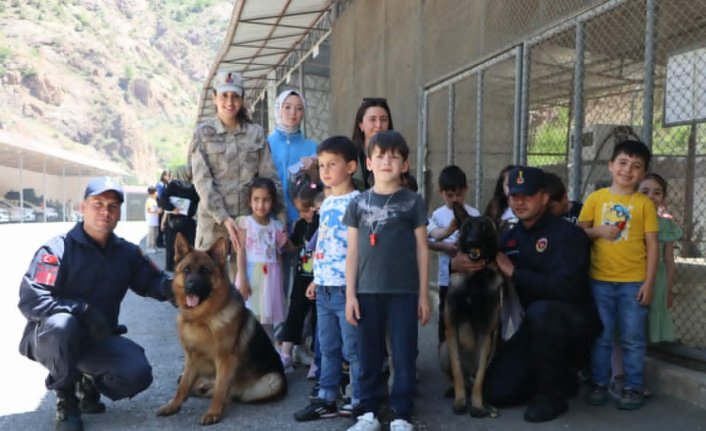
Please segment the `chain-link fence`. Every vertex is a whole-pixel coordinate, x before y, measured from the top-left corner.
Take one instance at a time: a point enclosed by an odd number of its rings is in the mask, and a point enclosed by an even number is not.
[[[498,33],[499,47],[506,46],[509,40],[500,34],[502,28],[522,28],[525,34],[534,34],[511,49],[423,87],[419,149],[423,156],[417,172],[424,175],[424,189],[431,207],[441,204],[433,192],[439,170],[449,163],[456,163],[474,174],[470,176],[470,201],[482,210],[491,195],[498,172],[506,164],[525,163],[557,173],[567,183],[572,199],[583,200],[593,191],[611,183],[607,163],[615,143],[632,136],[650,144],[654,155],[650,170],[662,175],[668,182],[667,209],[685,232],[676,245],[677,274],[672,312],[679,343],[695,350],[706,349],[706,253],[706,125],[706,10],[706,2],[683,0],[616,0],[585,2],[559,1],[538,2],[504,1],[501,15],[489,1],[485,12],[488,25]]]

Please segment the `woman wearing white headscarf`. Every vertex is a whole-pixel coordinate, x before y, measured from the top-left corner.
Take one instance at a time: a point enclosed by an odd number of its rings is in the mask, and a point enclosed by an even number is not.
[[[273,161],[283,186],[284,198],[287,211],[287,222],[288,232],[292,232],[293,223],[299,218],[298,212],[289,193],[288,180],[290,173],[295,174],[299,171],[308,169],[316,156],[317,143],[312,140],[305,138],[300,128],[305,112],[305,105],[304,98],[297,92],[293,90],[285,90],[279,94],[275,103],[275,129],[268,138]]]

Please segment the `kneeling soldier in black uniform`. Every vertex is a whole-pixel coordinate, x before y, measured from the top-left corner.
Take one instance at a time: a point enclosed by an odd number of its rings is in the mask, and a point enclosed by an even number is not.
[[[516,332],[501,346],[489,366],[484,384],[484,399],[493,406],[507,406],[529,402],[524,417],[527,422],[541,422],[553,420],[568,410],[567,400],[578,391],[577,374],[601,326],[589,286],[589,240],[580,228],[546,211],[549,196],[543,189],[545,173],[537,168],[519,166],[509,173],[509,201],[511,209],[520,222],[500,236],[500,252],[496,260],[500,271],[512,279],[524,312],[524,317]],[[473,263],[466,257],[459,255],[454,258],[452,269],[458,271],[474,270],[479,264]]]
[[[28,320],[20,345],[20,353],[40,363],[50,371],[45,386],[57,393],[57,430],[84,430],[80,413],[103,413],[106,407],[100,400],[101,393],[113,400],[131,397],[146,389],[152,382],[152,370],[141,346],[120,335],[126,331],[118,323],[121,302],[129,289],[142,296],[148,296],[163,301],[171,298],[171,280],[152,262],[144,256],[138,246],[116,236],[113,232],[118,222],[124,197],[122,187],[109,178],[99,177],[88,182],[81,208],[83,219],[66,234],[53,238],[37,251],[21,282],[19,309]]]

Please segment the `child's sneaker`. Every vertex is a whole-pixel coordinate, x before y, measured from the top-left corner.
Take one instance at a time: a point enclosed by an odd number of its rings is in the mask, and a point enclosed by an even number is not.
[[[284,354],[280,354],[280,358],[282,362],[285,374],[286,373],[290,373],[294,371],[293,361],[292,356]]]
[[[313,401],[313,400],[318,399],[319,388],[320,388],[318,381],[317,381],[312,388],[312,389],[310,392],[309,399]]]
[[[318,371],[318,367],[314,361],[312,361],[308,371],[307,376],[306,376],[308,380],[312,380],[316,379],[316,375]]]
[[[380,431],[381,425],[377,418],[376,418],[372,412],[369,412],[357,417],[357,421],[356,424],[346,430],[348,431]]]
[[[359,404],[353,404],[350,398],[344,398],[343,404],[340,408],[338,412],[340,416],[347,417],[359,416],[363,413]]]
[[[329,403],[321,399],[316,398],[305,408],[295,413],[294,416],[295,420],[302,422],[315,420],[325,418],[333,418],[338,414],[335,402]]]
[[[618,409],[623,410],[636,410],[640,408],[644,405],[645,400],[643,395],[641,391],[630,389],[624,389],[622,395],[618,401]]]
[[[296,364],[309,365],[314,362],[313,354],[310,354],[304,346],[296,345],[293,348],[293,353],[292,355]]]
[[[390,431],[413,431],[414,429],[413,425],[407,421],[403,419],[394,419],[390,424]]]
[[[595,406],[601,406],[605,405],[609,402],[610,396],[607,386],[597,384],[593,384],[589,393],[586,399],[587,404]]]
[[[614,400],[618,400],[621,398],[623,390],[624,381],[622,376],[615,376],[609,387],[609,393]]]

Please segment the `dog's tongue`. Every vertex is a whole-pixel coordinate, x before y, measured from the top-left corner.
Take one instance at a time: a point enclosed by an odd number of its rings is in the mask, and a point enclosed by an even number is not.
[[[196,307],[199,303],[199,297],[195,295],[187,295],[186,298],[186,303],[187,307]]]

